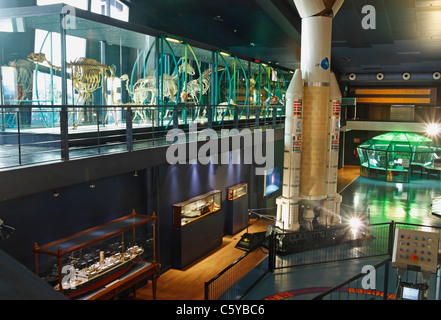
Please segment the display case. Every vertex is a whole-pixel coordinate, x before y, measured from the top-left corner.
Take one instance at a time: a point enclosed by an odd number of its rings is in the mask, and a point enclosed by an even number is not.
[[[227,200],[225,216],[225,234],[234,235],[248,226],[249,219],[248,210],[248,183],[240,183],[227,189]]]
[[[174,226],[173,231],[172,262],[173,268],[182,269],[199,259],[222,244],[224,217],[222,207],[222,192],[218,190],[213,190],[209,192],[184,202],[173,205],[173,222]]]
[[[61,293],[70,298],[75,299],[96,293],[115,280],[123,278],[126,273],[138,271],[142,273],[152,275],[155,283],[159,265],[156,261],[155,244],[155,231],[156,215],[140,215],[133,210],[132,214],[80,232],[41,246],[35,243],[33,250],[35,261],[35,273]]]
[[[198,219],[202,218],[212,213],[216,212],[220,210],[222,206],[221,199],[222,192],[218,190],[214,190],[205,194],[198,196],[186,201],[173,205],[173,215],[174,227],[181,227],[193,222]]]
[[[230,110],[221,105],[239,105],[239,118],[251,115],[249,105],[265,105],[275,96],[282,100],[291,76],[290,71],[248,59],[240,59],[233,54],[221,51],[208,45],[197,47],[174,35],[167,35],[161,31],[117,20],[77,8],[73,15],[69,14],[63,4],[0,9],[0,25],[2,53],[0,57],[3,104],[9,105],[32,105],[36,107],[20,121],[48,127],[57,126],[60,120],[48,106],[69,105],[69,121],[75,127],[96,123],[98,117],[101,124],[125,125],[123,108],[109,108],[113,106],[130,104],[138,106],[188,104],[180,115],[185,123],[187,117],[192,119],[208,117],[202,105],[212,105],[220,108],[212,114],[218,121],[230,119]],[[155,122],[165,126],[172,115],[173,107],[160,108],[154,115],[149,107],[141,107],[134,110],[134,121],[140,124],[150,122],[156,117]],[[82,108],[85,106],[110,106],[102,109]],[[17,120],[7,115],[7,126]]]
[[[235,200],[247,194],[248,192],[248,184],[246,183],[243,183],[236,185],[227,189],[228,199],[229,200]]]
[[[427,137],[413,133],[407,132],[390,132],[373,137],[357,147],[360,163],[360,174],[365,177],[377,180],[396,182],[409,182],[411,174],[418,173],[421,178],[424,173],[429,177],[434,174],[436,178],[439,178],[439,168],[433,167],[433,161],[441,156],[441,147],[434,141]]]

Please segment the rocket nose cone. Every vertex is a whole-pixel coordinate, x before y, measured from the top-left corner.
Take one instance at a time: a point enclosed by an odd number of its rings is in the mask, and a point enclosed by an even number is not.
[[[289,85],[286,93],[287,97],[302,96],[303,96],[304,86],[303,80],[302,77],[302,73],[300,69],[297,69],[295,72],[293,77]]]

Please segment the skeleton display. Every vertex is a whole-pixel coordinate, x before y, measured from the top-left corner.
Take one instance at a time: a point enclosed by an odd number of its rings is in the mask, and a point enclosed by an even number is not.
[[[210,76],[212,72],[212,70],[211,69],[207,69],[202,72],[202,74],[198,79],[192,80],[187,83],[187,90],[190,97],[195,102],[193,103],[198,104],[199,98],[198,100],[198,95],[202,94],[203,95],[207,93],[210,87]],[[201,88],[201,81],[202,83],[202,91]]]
[[[8,65],[16,69],[16,84],[18,92],[17,99],[20,103],[22,100],[26,100],[28,93],[32,92],[33,83],[32,79],[34,68],[35,70],[35,64],[27,60],[21,59],[17,60],[9,61]]]
[[[172,76],[166,73],[159,77],[159,81],[162,85],[163,98],[168,97],[171,102],[175,102],[175,98],[177,91],[177,84],[178,74]],[[151,98],[149,103],[150,105],[154,104],[156,97],[156,76],[147,76],[147,77],[140,79],[135,83],[134,87],[134,93],[138,90],[142,90],[146,89],[147,91],[151,92]],[[195,75],[195,71],[193,67],[186,63],[184,63],[178,66],[178,73],[180,74],[185,72],[189,75]],[[135,84],[138,84],[137,88],[135,88]]]
[[[111,96],[112,100],[112,104],[114,104],[113,80],[115,77],[114,72],[111,67],[100,63],[95,60],[83,57],[81,57],[70,62],[66,63],[66,69],[71,69],[71,77],[73,82],[73,86],[78,93],[78,97],[74,105],[78,105],[82,98],[81,105],[84,105],[93,92],[100,88],[104,88],[103,93],[106,104],[108,100],[107,93],[105,86],[108,78],[112,80]],[[52,65],[52,64],[43,53],[30,53],[27,59],[32,62],[41,64],[45,62],[47,63],[49,67],[57,71],[61,71],[61,67]],[[82,116],[83,110],[81,109],[79,113],[78,118],[74,125],[74,129],[77,128]],[[115,110],[113,109],[116,126],[118,123],[117,116]],[[107,120],[109,113],[107,110],[105,122]]]
[[[137,80],[133,85],[133,90],[131,89],[129,76],[125,74],[121,76],[121,81],[126,81],[126,89],[131,96],[132,102],[126,103],[126,105],[140,105],[145,104],[152,105],[155,103],[156,95],[156,76],[148,76]],[[163,97],[167,97],[171,102],[175,102],[175,96],[177,92],[177,85],[178,73],[173,76],[165,73],[160,77],[159,82],[162,82],[162,87]],[[184,63],[178,66],[179,75],[185,72],[190,75],[195,75],[195,70],[188,64]],[[145,114],[137,107],[135,110],[134,120],[138,115],[144,122],[146,119]],[[150,101],[146,101],[150,95]]]
[[[143,105],[149,96],[149,94],[153,95],[151,88],[144,86],[145,82],[145,78],[139,79],[133,86],[133,90],[131,90],[129,75],[125,74],[121,76],[121,81],[126,81],[126,88],[127,92],[131,95],[132,102],[126,103],[124,105]],[[141,121],[145,121],[145,115],[140,108],[135,108],[135,114],[133,118],[134,120],[138,116],[140,117]]]

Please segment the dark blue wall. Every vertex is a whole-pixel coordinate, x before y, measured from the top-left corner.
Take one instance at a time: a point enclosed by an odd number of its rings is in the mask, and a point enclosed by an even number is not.
[[[275,193],[268,197],[263,197],[263,176],[255,176],[255,166],[250,164],[203,165],[199,164],[173,165],[163,164],[136,171],[137,176],[132,172],[94,181],[95,187],[91,189],[88,182],[58,189],[59,197],[53,197],[53,190],[0,202],[0,218],[7,224],[17,229],[9,239],[0,242],[0,248],[30,269],[34,269],[32,249],[35,242],[41,245],[129,214],[134,210],[138,213],[151,215],[154,211],[158,217],[157,230],[158,259],[164,271],[170,267],[172,259],[172,228],[173,222],[172,205],[181,202],[215,189],[222,191],[223,207],[226,208],[226,195],[227,188],[243,182],[249,183],[249,208],[262,208],[275,207],[275,200],[281,191]],[[275,143],[275,165],[283,167],[283,139]]]
[[[34,263],[32,249],[35,242],[41,245],[66,236],[129,214],[135,209],[139,213],[146,214],[145,199],[145,179],[143,173],[134,178],[133,173],[95,181],[95,188],[91,189],[88,183],[55,190],[60,194],[55,198],[52,191],[32,195],[25,197],[0,202],[0,215],[5,224],[13,226],[16,230],[10,238],[0,242],[0,248],[29,268],[34,269]]]

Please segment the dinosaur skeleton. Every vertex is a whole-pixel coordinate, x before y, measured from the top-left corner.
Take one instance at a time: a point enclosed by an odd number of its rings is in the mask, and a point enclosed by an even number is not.
[[[111,92],[112,104],[114,104],[113,80],[115,77],[114,73],[111,67],[101,64],[95,60],[83,57],[81,57],[70,62],[66,63],[66,68],[71,70],[73,85],[78,93],[78,97],[74,105],[78,105],[81,98],[82,98],[82,105],[84,105],[93,92],[100,88],[104,87],[108,78],[112,79],[112,87]],[[35,63],[42,63],[46,62],[49,66],[51,68],[60,72],[61,67],[55,66],[51,64],[43,53],[32,53],[28,55],[28,60]],[[74,125],[74,130],[78,127],[83,111],[81,108],[77,121]],[[104,98],[107,105],[107,90],[104,90]],[[116,124],[117,126],[118,122],[115,109],[113,110]],[[107,120],[109,113],[107,110],[105,121]]]

